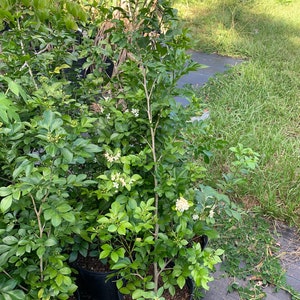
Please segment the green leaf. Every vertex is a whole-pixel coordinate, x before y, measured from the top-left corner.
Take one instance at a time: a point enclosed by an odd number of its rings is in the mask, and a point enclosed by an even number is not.
[[[137,203],[135,199],[131,198],[130,198],[128,202],[128,206],[131,207],[129,208],[133,210],[136,209],[137,205]]]
[[[184,287],[186,279],[185,281],[185,278],[183,276],[179,276],[177,279],[177,283],[181,290],[183,287]]]
[[[8,88],[17,96],[19,96],[19,85],[13,81],[11,79],[8,84]]]
[[[132,295],[132,299],[139,299],[137,298],[143,297],[144,291],[139,289],[135,289],[137,290],[133,291]]]
[[[48,238],[45,242],[45,244],[43,244],[47,247],[50,247],[56,245],[57,244],[57,240],[53,238]]]
[[[27,167],[31,165],[32,165],[32,161],[31,163],[28,159],[24,159],[26,160],[23,160],[21,164],[14,170],[12,175],[14,179],[20,174],[23,172],[28,172],[27,169],[28,171]],[[27,177],[30,174],[26,174]]]
[[[72,207],[66,203],[62,204],[56,207],[56,210],[59,212],[64,213],[68,212],[72,210]]]
[[[178,277],[182,274],[182,270],[180,266],[176,265],[175,265],[173,269],[173,270],[172,274],[176,277]]]
[[[73,154],[70,150],[66,148],[62,148],[61,151],[62,154],[64,158],[67,163],[71,163],[73,160]]]
[[[119,270],[127,267],[128,265],[128,264],[122,261],[114,264],[113,265],[111,268],[113,270]]]
[[[122,287],[123,285],[123,283],[124,283],[122,279],[120,279],[116,281],[116,285],[119,291]]]
[[[112,252],[110,256],[112,260],[112,261],[116,263],[118,261],[119,257],[118,253],[114,251],[115,252]]]
[[[17,243],[18,241],[18,239],[16,237],[12,236],[7,236],[3,238],[2,241],[4,244],[8,245],[12,245]]]
[[[11,190],[10,187],[0,187],[0,197],[4,197],[9,195],[11,194]]]
[[[10,251],[6,252],[0,255],[0,266],[1,266],[5,265],[8,261],[8,260],[11,255],[11,254]]]
[[[154,282],[147,282],[146,284],[146,288],[149,290],[153,290],[155,286]]]
[[[224,252],[224,250],[222,249],[218,249],[215,251],[215,255],[219,256],[223,254]]]
[[[10,120],[20,121],[19,115],[17,113],[18,109],[11,100],[7,99],[5,95],[6,94],[0,93],[0,120],[1,120],[5,123],[9,123],[9,119]]]
[[[46,250],[46,248],[42,246],[43,247],[39,247],[37,250],[37,252],[36,252],[38,257],[41,258],[42,258]]]
[[[111,232],[116,232],[118,228],[117,227],[115,224],[111,224],[108,228],[108,231]]]
[[[61,286],[64,280],[64,276],[62,274],[58,274],[55,279],[55,283],[56,282],[58,286]]]
[[[105,251],[101,251],[99,258],[102,259],[103,259],[109,256],[111,252],[111,250],[103,250]]]
[[[50,220],[55,213],[56,215],[56,213],[53,209],[49,208],[51,209],[44,210],[44,216],[45,220]]]
[[[21,195],[21,191],[19,190],[14,190],[12,196],[14,200],[19,200]]]
[[[11,207],[13,199],[12,195],[8,195],[10,196],[7,196],[1,200],[0,207],[1,211],[4,213]]]
[[[62,64],[61,66],[57,66],[54,70],[53,73],[59,74],[61,70],[70,68],[70,66],[66,64]]]
[[[126,233],[126,224],[122,223],[122,225],[121,223],[117,230],[118,234],[123,235],[127,234]]]
[[[8,251],[10,248],[11,250],[11,247],[7,245],[0,244],[0,254],[1,254]]]
[[[51,222],[54,227],[58,227],[61,223],[62,222],[62,218],[56,213],[52,215]]]
[[[96,153],[101,152],[102,148],[94,144],[89,144],[84,147],[85,151],[87,151],[89,153]]]
[[[66,213],[62,214],[62,218],[68,222],[71,223],[75,223],[76,219],[73,213],[71,212]]]
[[[68,275],[71,274],[71,269],[67,267],[64,267],[60,269],[59,272],[64,275]]]
[[[21,300],[25,299],[25,297],[24,293],[20,290],[16,289],[17,283],[18,283],[17,280],[12,279],[8,279],[6,280],[3,276],[0,281],[0,299],[7,300]],[[2,293],[2,298],[1,296]]]
[[[7,298],[7,299],[16,300],[21,300],[25,299],[25,295],[23,291],[21,290],[11,290],[13,291],[6,292],[6,296],[7,295],[11,298]]]
[[[53,122],[55,118],[55,114],[52,111],[48,110],[43,113],[43,118],[38,124],[43,128],[48,129],[46,130],[50,131],[50,127]]]
[[[66,27],[68,30],[72,30],[76,31],[78,28],[78,26],[74,19],[70,16],[66,17],[65,16],[64,20]]]

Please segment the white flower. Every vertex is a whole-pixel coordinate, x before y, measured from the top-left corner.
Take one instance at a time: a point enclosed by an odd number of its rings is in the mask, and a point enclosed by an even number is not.
[[[216,206],[217,205],[213,205],[213,206],[210,210],[209,214],[209,218],[213,218],[214,216],[214,212],[215,214],[214,210]]]
[[[134,116],[137,117],[139,116],[139,109],[132,109],[131,111]]]
[[[126,182],[125,182],[124,178],[120,178],[119,180],[122,186],[122,187],[126,186]]]
[[[111,175],[112,182],[113,181],[118,181],[120,177],[120,173],[118,172],[116,173]]]
[[[104,155],[104,156],[107,160],[109,162],[113,162],[114,161],[114,157],[108,153],[106,152]]]
[[[189,204],[187,200],[185,198],[181,197],[180,198],[176,200],[176,210],[180,212],[182,212],[189,209]]]
[[[104,154],[104,156],[107,160],[109,162],[113,162],[119,160],[121,156],[120,152],[119,151],[116,155],[112,155],[107,152]]]
[[[199,219],[199,215],[197,214],[193,214],[192,219],[195,221]]]
[[[114,159],[115,161],[120,159],[121,155],[119,151],[114,157]]]
[[[119,183],[117,182],[113,182],[113,187],[117,189],[119,188]]]
[[[111,117],[109,112],[106,116],[106,117],[108,121]]]

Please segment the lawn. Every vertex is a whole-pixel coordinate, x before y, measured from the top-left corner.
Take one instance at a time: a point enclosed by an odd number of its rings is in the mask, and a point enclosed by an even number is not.
[[[269,216],[281,219],[299,226],[300,222],[300,67],[300,1],[260,0],[262,1],[212,0],[195,1],[189,0],[177,0],[175,4],[183,21],[184,26],[190,30],[194,42],[193,46],[194,50],[224,55],[244,58],[246,62],[234,68],[226,74],[221,74],[197,91],[199,95],[209,107],[216,134],[227,142],[230,147],[235,146],[239,143],[251,148],[260,154],[259,167],[250,176],[248,184],[241,186],[234,191],[234,197],[248,208],[261,211]],[[218,151],[211,166],[212,182],[220,178],[232,160],[232,154],[226,146],[222,152]]]

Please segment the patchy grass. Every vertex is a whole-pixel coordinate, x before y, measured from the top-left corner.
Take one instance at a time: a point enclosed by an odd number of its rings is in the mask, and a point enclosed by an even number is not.
[[[245,58],[245,63],[237,66],[226,73],[218,76],[197,92],[207,101],[216,130],[217,134],[227,142],[229,146],[236,146],[239,142],[246,147],[250,147],[261,155],[259,167],[249,178],[249,184],[243,186],[235,192],[235,197],[247,205],[258,205],[262,212],[274,217],[282,219],[299,226],[300,222],[300,68],[300,1],[266,0],[257,1],[253,0],[244,1],[232,0],[208,0],[196,1],[183,0],[175,2],[186,27],[190,29],[194,41],[194,49],[210,53],[215,52],[219,54]],[[229,151],[225,150],[217,155],[212,166],[212,183],[217,181],[225,167],[231,164],[232,156]]]
[[[265,290],[266,286],[270,286],[277,290],[283,290],[289,292],[293,299],[300,299],[300,293],[287,284],[284,270],[281,265],[279,257],[279,245],[274,234],[276,225],[259,214],[251,212],[243,215],[241,222],[224,218],[218,218],[216,225],[222,232],[221,238],[214,242],[214,247],[220,247],[225,250],[223,262],[220,269],[225,272],[232,279],[231,283],[228,287],[229,292],[235,291],[238,292],[240,299],[248,300],[249,299],[265,299],[266,295]]]

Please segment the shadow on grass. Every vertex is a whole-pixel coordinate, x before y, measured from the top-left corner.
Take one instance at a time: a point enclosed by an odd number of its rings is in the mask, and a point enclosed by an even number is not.
[[[274,217],[279,217],[293,223],[299,223],[300,217],[300,185],[299,174],[300,170],[299,157],[300,139],[299,121],[300,109],[299,102],[300,76],[299,72],[300,66],[300,19],[296,16],[300,9],[300,2],[293,1],[288,5],[284,5],[275,0],[261,1],[250,1],[209,0],[198,2],[191,2],[188,9],[184,10],[185,4],[178,7],[186,26],[191,30],[196,49],[204,52],[248,58],[248,62],[208,83],[199,93],[204,98],[211,103],[212,117],[217,123],[216,128],[223,137],[232,145],[240,142],[262,154],[261,169],[252,176],[251,182],[244,192],[255,196],[261,204],[264,211]],[[226,165],[228,161],[227,153],[223,153],[221,159],[216,162]],[[241,4],[234,6],[229,6],[233,2]]]
[[[292,20],[288,20],[273,17],[269,12],[254,12],[257,1],[245,1],[245,2],[225,0],[218,0],[209,5],[204,3],[212,1],[203,1],[190,5],[187,11],[184,11],[185,4],[179,7],[179,12],[188,28],[192,30],[194,42],[194,47],[198,50],[209,53],[214,52],[235,56],[248,57],[253,57],[263,59],[269,59],[271,54],[278,59],[282,58],[287,59],[286,54],[299,46],[299,26]],[[276,4],[277,9],[286,9],[287,11],[292,10],[292,6]],[[278,53],[278,44],[282,44],[281,53]],[[268,5],[272,10],[272,4]],[[300,5],[297,6],[300,10]]]

